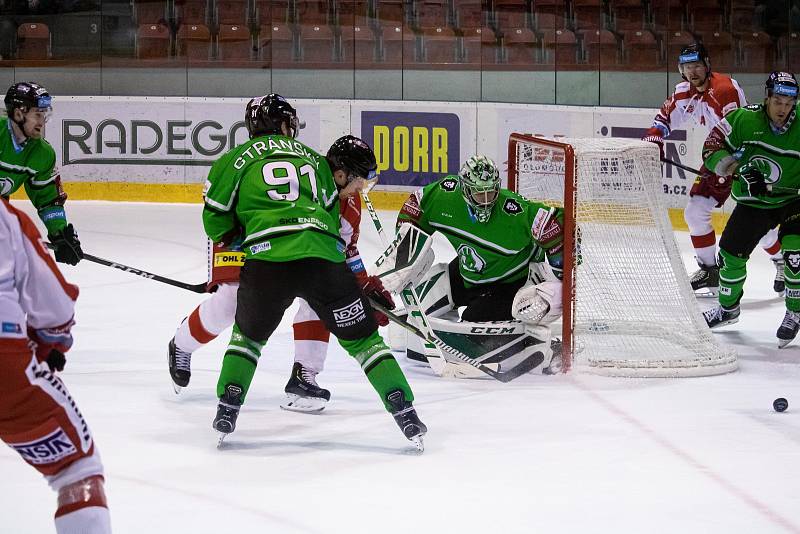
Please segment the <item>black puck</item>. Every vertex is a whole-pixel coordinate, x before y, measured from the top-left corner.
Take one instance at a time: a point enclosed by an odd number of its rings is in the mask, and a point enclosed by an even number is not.
[[[784,412],[788,407],[788,403],[787,399],[783,398],[778,398],[773,401],[773,407],[776,412]]]

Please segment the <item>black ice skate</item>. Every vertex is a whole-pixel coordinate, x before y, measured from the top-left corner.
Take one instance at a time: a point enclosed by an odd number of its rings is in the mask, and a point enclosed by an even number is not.
[[[218,434],[218,440],[217,447],[219,448],[226,436],[235,430],[236,423],[242,402],[243,388],[237,384],[230,383],[225,386],[224,394],[219,401],[216,415],[212,425]]]
[[[176,394],[180,394],[182,388],[188,386],[191,375],[190,367],[191,357],[191,352],[186,352],[177,347],[174,336],[169,343],[168,348],[168,361],[170,374],[173,384],[173,388]]]
[[[778,329],[776,335],[778,339],[778,347],[783,348],[795,339],[800,329],[800,313],[787,310],[781,325]]]
[[[717,306],[704,312],[703,315],[709,328],[714,328],[736,323],[739,319],[740,312],[740,308],[738,305],[729,309],[722,306]]]
[[[425,424],[421,422],[411,402],[406,400],[404,394],[401,390],[396,390],[391,392],[387,395],[387,399],[392,407],[392,415],[406,438],[410,440],[415,446],[419,452],[424,452],[424,444],[422,438],[427,433],[427,428]]]
[[[776,269],[776,273],[773,285],[773,290],[781,296],[783,296],[785,289],[784,264],[784,261],[781,257],[780,259],[772,259]]]
[[[287,410],[308,413],[313,413],[322,411],[327,403],[330,399],[330,392],[326,389],[319,387],[315,379],[316,373],[305,367],[300,362],[295,362],[293,367],[291,376],[285,388],[287,399],[281,404],[281,408]]]
[[[713,266],[707,266],[701,264],[699,269],[690,276],[691,287],[698,297],[717,297],[719,290],[719,267],[715,265]]]

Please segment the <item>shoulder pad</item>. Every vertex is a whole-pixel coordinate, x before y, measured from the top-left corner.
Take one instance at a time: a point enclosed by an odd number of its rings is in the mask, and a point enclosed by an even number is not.
[[[439,184],[441,189],[450,192],[454,192],[458,185],[458,180],[453,177],[447,177],[442,179]]]

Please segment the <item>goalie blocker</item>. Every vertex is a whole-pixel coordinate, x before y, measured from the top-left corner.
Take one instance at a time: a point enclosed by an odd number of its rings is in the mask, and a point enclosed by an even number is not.
[[[467,378],[485,376],[476,366],[481,365],[494,369],[512,368],[529,359],[536,364],[531,368],[549,375],[560,370],[560,352],[554,362],[551,347],[551,330],[546,324],[560,317],[561,304],[560,282],[546,265],[533,264],[529,281],[517,291],[518,285],[504,284],[496,296],[505,315],[512,315],[518,321],[498,321],[482,322],[460,321],[457,310],[466,293],[459,289],[455,301],[450,276],[456,276],[463,286],[457,269],[442,263],[429,267],[433,259],[430,236],[413,225],[403,224],[399,229],[394,241],[376,262],[375,274],[381,278],[385,287],[401,293],[407,309],[412,310],[407,320],[424,331],[426,326],[432,331],[434,343],[406,332],[394,337],[404,340],[403,346],[409,359],[428,363],[437,376]],[[473,359],[472,365],[453,356],[456,351]]]

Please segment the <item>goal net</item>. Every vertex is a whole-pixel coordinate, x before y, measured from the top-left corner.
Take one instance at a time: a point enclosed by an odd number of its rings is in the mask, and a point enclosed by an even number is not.
[[[623,139],[547,139],[514,133],[509,138],[509,188],[529,199],[565,207],[564,312],[562,326],[565,371],[573,365],[597,374],[618,376],[669,377],[716,375],[737,369],[737,358],[732,350],[716,343],[697,306],[662,198],[661,174],[658,149],[652,143]]]

